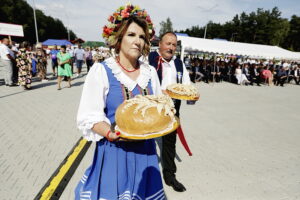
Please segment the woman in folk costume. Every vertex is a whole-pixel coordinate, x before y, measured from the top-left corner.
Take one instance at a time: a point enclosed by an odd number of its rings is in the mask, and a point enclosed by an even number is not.
[[[111,57],[100,63],[95,63],[90,70],[88,74],[84,85],[77,118],[78,127],[83,131],[83,135],[87,140],[96,141],[96,147],[92,165],[88,168],[79,183],[75,191],[76,200],[90,199],[93,200],[131,200],[135,199],[142,200],[161,200],[165,198],[158,162],[154,140],[124,141],[120,140],[118,134],[111,130],[111,126],[115,121],[115,112],[118,106],[125,100],[139,94],[161,94],[159,81],[155,69],[149,65],[139,60],[140,55],[146,56],[149,52],[150,39],[154,34],[153,26],[150,18],[145,11],[136,6],[126,5],[125,7],[121,7],[109,17],[109,25],[105,26],[103,30],[103,36],[111,47],[115,49],[116,57]]]

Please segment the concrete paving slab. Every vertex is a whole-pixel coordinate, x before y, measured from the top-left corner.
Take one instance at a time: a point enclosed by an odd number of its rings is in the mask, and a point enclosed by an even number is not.
[[[208,200],[231,200],[235,199],[248,200],[280,200],[284,199],[293,200],[300,199],[300,131],[299,86],[289,84],[285,87],[249,86],[239,86],[227,83],[209,84],[199,83],[198,87],[202,98],[193,106],[183,103],[181,114],[182,125],[193,154],[190,158],[178,142],[177,149],[178,179],[186,186],[187,191],[183,193],[174,192],[169,186],[164,187],[169,200],[203,199]],[[25,91],[18,87],[10,87],[0,86],[0,171],[1,175],[0,184],[0,195],[2,200],[26,200],[33,199],[72,148],[81,135],[76,126],[75,120],[83,83],[84,77],[73,79],[73,87],[57,91],[55,79],[45,83],[35,82],[31,91]],[[60,199],[67,200],[74,199],[74,189],[85,170],[91,163],[94,149],[92,145],[65,190]]]

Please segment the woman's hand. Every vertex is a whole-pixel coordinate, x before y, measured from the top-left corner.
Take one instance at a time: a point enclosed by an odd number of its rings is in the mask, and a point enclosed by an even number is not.
[[[118,131],[117,133],[115,132],[111,132],[110,130],[109,134],[106,135],[108,136],[106,136],[109,141],[115,141],[121,138],[118,136],[120,135]]]

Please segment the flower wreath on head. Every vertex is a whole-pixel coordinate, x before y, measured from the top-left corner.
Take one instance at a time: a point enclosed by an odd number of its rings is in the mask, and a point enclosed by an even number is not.
[[[108,19],[109,23],[103,27],[103,31],[102,36],[108,43],[109,44],[111,44],[114,40],[117,32],[121,26],[121,22],[124,20],[128,19],[130,17],[134,16],[142,18],[146,21],[148,26],[150,38],[152,38],[153,37],[155,33],[153,24],[150,17],[144,9],[140,9],[138,6],[134,6],[130,4],[125,5],[127,6],[122,6],[115,11]]]

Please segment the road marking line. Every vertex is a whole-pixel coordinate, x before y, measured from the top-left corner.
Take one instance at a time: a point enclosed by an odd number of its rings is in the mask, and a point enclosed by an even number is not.
[[[84,155],[88,149],[91,143],[81,137],[70,152],[69,154],[59,167],[54,173],[48,181],[49,184],[46,184],[39,193],[35,199],[36,200],[48,200],[52,199],[53,195],[57,195],[57,194],[54,194],[57,189],[61,189],[61,193],[57,196],[60,196],[70,179],[73,174],[72,173],[68,179],[69,180],[63,180],[66,175],[67,175],[71,168],[75,171]],[[63,187],[64,188],[59,188],[61,183],[64,181],[65,181],[67,182]]]

